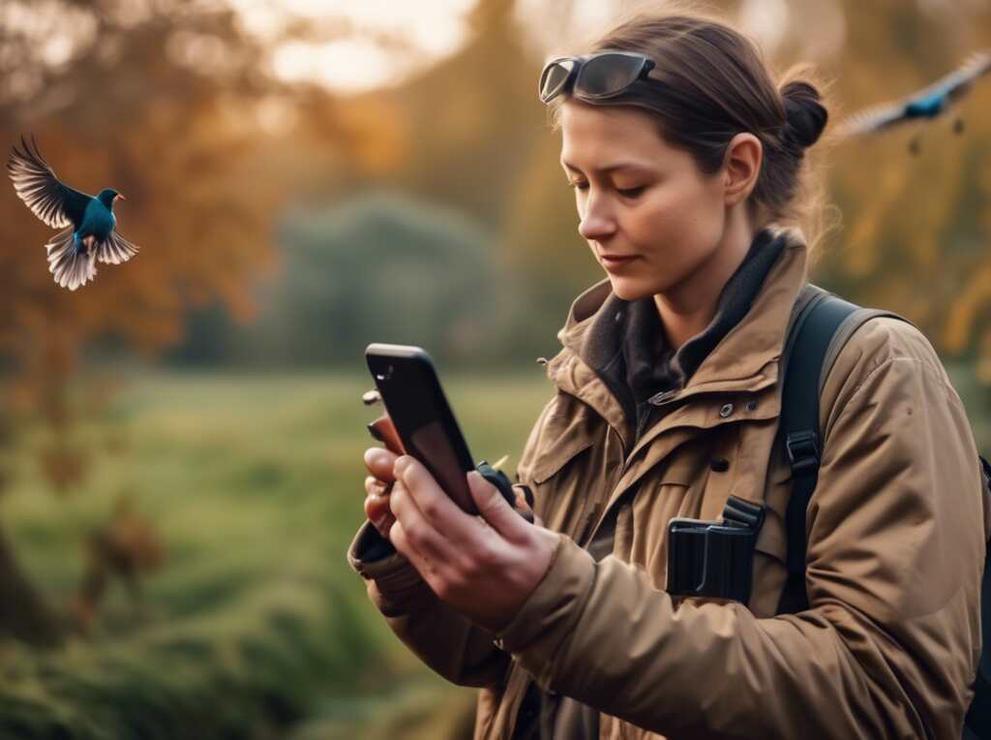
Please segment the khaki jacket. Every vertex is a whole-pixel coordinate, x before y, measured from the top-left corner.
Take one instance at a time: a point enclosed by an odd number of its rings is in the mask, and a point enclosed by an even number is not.
[[[959,738],[981,649],[979,597],[988,521],[978,454],[965,411],[930,343],[913,325],[893,318],[873,318],[855,331],[837,357],[822,389],[820,406],[824,445],[818,484],[808,512],[807,589],[810,607],[799,615],[774,615],[786,576],[785,512],[790,492],[790,466],[775,441],[780,408],[779,360],[791,311],[806,277],[807,247],[793,234],[749,311],[699,366],[683,390],[661,395],[655,422],[634,445],[619,402],[580,357],[583,332],[610,291],[605,281],[578,297],[559,336],[564,349],[545,368],[557,390],[533,427],[518,468],[519,480],[533,488],[538,516],[562,536],[548,572],[511,623],[497,636],[478,628],[442,604],[399,554],[366,563],[361,553],[375,534],[366,523],[354,541],[348,559],[367,580],[369,594],[399,638],[434,670],[457,684],[480,687],[475,738],[509,738],[528,680],[597,708],[601,738]],[[718,519],[730,494],[768,506],[756,548],[753,592],[749,604],[692,598],[675,600],[665,592],[667,524],[672,517]],[[597,561],[582,547],[605,525],[616,527],[612,554]]]

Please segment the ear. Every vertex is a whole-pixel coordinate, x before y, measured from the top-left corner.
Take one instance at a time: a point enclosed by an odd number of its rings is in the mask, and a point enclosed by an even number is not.
[[[735,205],[746,200],[755,187],[760,173],[763,155],[762,144],[756,136],[748,132],[741,132],[732,138],[724,155],[723,176],[725,201],[728,206]]]

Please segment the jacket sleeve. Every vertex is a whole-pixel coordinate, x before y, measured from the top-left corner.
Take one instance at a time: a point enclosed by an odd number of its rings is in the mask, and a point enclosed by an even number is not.
[[[429,667],[446,679],[461,686],[490,687],[501,684],[509,664],[509,656],[495,645],[493,634],[476,626],[441,602],[409,561],[395,550],[378,532],[371,523],[366,521],[356,535],[348,551],[348,560],[351,567],[365,579],[368,595],[399,639]]]
[[[443,677],[458,685],[497,688],[505,682],[511,657],[495,644],[495,635],[477,626],[441,602],[409,561],[395,550],[391,543],[380,535],[372,524],[366,521],[356,534],[348,551],[347,557],[350,567],[365,579],[368,595],[399,639],[428,666]],[[521,464],[532,456],[554,401],[546,405],[532,429],[521,456]]]
[[[808,516],[807,586],[811,608],[801,614],[759,619],[739,603],[687,599],[677,605],[640,570],[611,556],[598,562],[563,536],[550,571],[499,639],[544,688],[568,695],[628,722],[672,737],[959,738],[980,651],[979,598],[985,543],[981,471],[966,414],[930,345],[915,328],[892,319],[867,321],[848,342],[834,366],[823,459],[817,488]]]

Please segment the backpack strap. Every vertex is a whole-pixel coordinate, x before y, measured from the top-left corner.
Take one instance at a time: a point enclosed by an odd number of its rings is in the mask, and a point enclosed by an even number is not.
[[[824,383],[839,352],[856,329],[869,319],[882,315],[908,321],[894,313],[861,308],[810,284],[805,286],[796,301],[782,358],[783,394],[779,433],[793,473],[793,486],[786,513],[787,553],[788,575],[777,613],[797,613],[808,608],[805,573],[807,543],[806,522],[807,509],[816,485],[821,456],[819,424],[819,400]],[[991,543],[989,543],[983,571],[981,597],[982,654],[973,686],[974,696],[966,714],[963,732],[964,740],[991,738]],[[981,457],[985,497],[991,496],[991,463]]]
[[[777,613],[796,613],[808,607],[805,579],[807,541],[806,518],[808,506],[816,486],[822,450],[819,422],[819,399],[822,388],[839,351],[856,329],[869,319],[881,316],[901,318],[889,312],[862,308],[809,283],[800,292],[789,329],[782,360],[783,389],[779,436],[793,473],[791,494],[786,512],[787,556],[786,562],[788,574]]]
[[[991,543],[989,543],[986,555],[981,588],[981,613],[982,653],[973,687],[974,697],[966,715],[963,736],[966,740],[991,737]],[[981,455],[980,459],[984,480],[984,493],[987,497],[991,491],[991,463]]]

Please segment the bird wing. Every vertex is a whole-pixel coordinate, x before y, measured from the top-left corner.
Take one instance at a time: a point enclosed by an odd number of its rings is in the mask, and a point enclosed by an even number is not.
[[[875,132],[912,120],[910,107],[945,97],[952,102],[966,93],[976,79],[991,71],[991,49],[973,54],[958,68],[922,90],[894,103],[881,104],[856,113],[844,120],[837,129],[840,135],[849,136]]]
[[[33,140],[30,145],[22,136],[21,141],[23,151],[14,146],[7,164],[7,169],[17,194],[37,217],[52,228],[63,228],[71,225],[78,228],[91,197],[60,182],[52,169],[40,154]]]
[[[838,135],[845,137],[877,132],[894,126],[906,121],[905,110],[905,104],[900,103],[889,103],[881,104],[861,110],[842,121],[837,128]]]
[[[911,100],[920,100],[930,97],[937,97],[946,96],[950,101],[954,101],[966,93],[976,79],[991,70],[991,51],[985,50],[972,55],[959,67],[923,90],[911,96]]]
[[[139,248],[121,236],[116,230],[112,230],[106,239],[98,245],[96,252],[97,259],[101,262],[116,265],[125,262],[135,255],[139,250]]]

